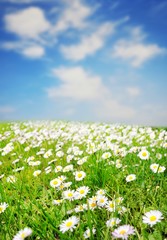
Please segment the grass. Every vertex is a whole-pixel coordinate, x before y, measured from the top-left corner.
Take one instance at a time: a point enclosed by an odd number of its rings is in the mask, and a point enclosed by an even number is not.
[[[167,213],[166,188],[167,190],[166,171],[154,173],[150,168],[151,164],[156,163],[160,166],[166,166],[167,146],[167,133],[165,128],[155,128],[100,124],[93,123],[89,124],[67,122],[24,122],[22,123],[6,123],[0,124],[1,151],[0,180],[0,203],[6,202],[8,206],[5,211],[0,213],[0,220],[1,224],[0,233],[0,240],[11,240],[22,229],[26,227],[31,228],[33,232],[29,239],[54,240],[79,240],[85,239],[84,233],[88,227],[90,230],[90,239],[105,240],[113,239],[112,232],[121,225],[129,225],[134,227],[135,231],[135,235],[130,235],[128,239],[153,240],[164,240],[167,235],[166,219]],[[162,213],[163,219],[152,227],[148,224],[143,223],[142,218],[144,214],[151,210],[157,210]],[[87,195],[80,199],[75,197],[70,201],[64,197],[63,192],[69,189],[76,191],[80,186],[85,186],[89,187],[89,191]],[[107,203],[102,207],[98,201],[100,198],[96,191],[104,189],[107,202],[112,201],[121,197],[123,200],[120,204],[116,204],[116,208],[111,212],[107,210]],[[62,222],[72,216],[79,218],[79,222],[74,230],[63,233],[59,230]],[[63,175],[66,178],[59,187],[51,188],[50,181]],[[117,226],[107,227],[106,221],[114,217],[122,220]],[[87,175],[80,181],[75,180],[74,173],[78,171],[83,171]],[[139,155],[142,149],[148,150],[148,159],[143,161]],[[127,183],[126,177],[130,174],[136,174],[136,180]],[[75,208],[83,204],[87,205],[87,209],[81,212],[76,212]],[[96,195],[95,208],[91,210],[90,199]],[[55,199],[63,199],[62,203],[58,205],[52,204]],[[14,176],[17,180],[14,182],[8,181],[8,176]],[[32,174],[37,170],[41,170],[41,173],[36,177]],[[62,166],[61,172],[55,172],[56,166]],[[109,154],[109,157],[103,157],[105,153]],[[72,165],[70,170],[65,166]],[[94,235],[93,231],[94,227],[96,231]],[[69,186],[65,188],[67,182]],[[45,153],[49,150],[48,154]]]

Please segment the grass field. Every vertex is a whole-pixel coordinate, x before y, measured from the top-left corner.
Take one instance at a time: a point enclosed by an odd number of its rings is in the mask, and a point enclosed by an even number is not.
[[[102,124],[98,123],[58,122],[25,122],[21,123],[0,123],[0,137],[1,141],[0,150],[1,155],[0,162],[0,240],[38,239],[45,240],[70,240],[95,239],[100,240],[119,239],[162,240],[167,239],[167,226],[166,222],[167,214],[167,182],[166,178],[167,142],[167,131],[163,128],[158,128]]]

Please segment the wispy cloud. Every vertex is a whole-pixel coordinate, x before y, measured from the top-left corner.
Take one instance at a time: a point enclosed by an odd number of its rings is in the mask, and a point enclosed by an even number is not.
[[[151,8],[151,13],[155,15],[159,14],[166,13],[167,9],[167,1],[165,0],[166,1],[162,1],[155,3],[157,4],[153,4]]]
[[[113,48],[113,54],[112,52],[113,57],[118,58],[119,58],[126,61],[128,60],[130,64],[134,67],[138,67],[142,65],[145,62],[159,55],[166,53],[166,49],[160,47],[156,44],[150,44],[143,42],[146,37],[146,36],[142,31],[140,28],[135,28],[130,30],[130,38],[126,39],[121,39],[116,42]]]
[[[27,57],[30,58],[40,58],[44,56],[45,55],[45,51],[43,47],[37,45],[33,45],[29,47],[28,47],[24,49],[23,48],[22,54]]]
[[[15,112],[17,110],[15,108],[10,106],[4,105],[5,106],[0,106],[0,114],[6,114]]]
[[[99,76],[92,73],[79,66],[75,67],[69,67],[71,68],[63,67],[53,69],[53,73],[56,78],[60,80],[60,85],[55,87],[51,87],[46,89],[47,94],[50,99],[55,100],[60,99],[65,100],[64,99],[72,101],[72,103],[79,106],[88,102],[91,107],[91,110],[94,114],[98,120],[115,120],[115,118],[131,118],[134,114],[135,110],[124,104],[120,104],[117,100],[113,98],[111,90],[103,83],[103,79]]]
[[[90,55],[93,55],[97,51],[104,46],[106,38],[114,32],[114,24],[110,23],[111,22],[107,22],[103,24],[96,30],[96,31],[88,36],[86,36],[82,37],[80,43],[71,45],[69,46],[61,46],[61,51],[65,58],[72,60],[77,61],[81,60]]]
[[[136,97],[140,95],[141,93],[141,89],[138,87],[134,86],[130,86],[126,88],[126,90],[129,96],[134,97]]]
[[[108,93],[108,91],[106,87],[104,87],[102,81],[100,77],[88,72],[81,67],[77,66],[78,67],[70,67],[72,68],[62,67],[54,69],[53,70],[53,75],[61,81],[61,85],[58,87],[52,87],[47,89],[48,96],[51,98],[55,98],[60,97],[69,98],[73,100],[82,101],[88,101],[96,99],[99,97],[99,91],[101,95]]]
[[[51,33],[53,34],[57,34],[65,31],[71,28],[76,29],[82,29],[88,26],[89,22],[87,22],[88,17],[89,17],[94,13],[95,9],[95,6],[94,8],[89,6],[89,5],[84,4],[83,1],[77,0],[70,1],[66,0],[63,0],[63,8],[59,15],[58,19],[51,29]]]

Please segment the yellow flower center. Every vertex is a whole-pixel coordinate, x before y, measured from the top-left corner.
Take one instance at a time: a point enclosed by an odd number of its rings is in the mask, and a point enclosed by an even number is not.
[[[147,154],[148,153],[144,152],[142,154],[143,157],[147,156]]]
[[[155,216],[151,216],[150,219],[150,221],[156,221],[157,217]]]
[[[119,233],[122,235],[124,235],[126,232],[126,230],[121,230]]]
[[[83,190],[84,189],[80,190],[80,194],[84,194],[86,192]]]
[[[21,238],[23,238],[23,240],[26,236],[24,232],[22,233],[21,234]]]
[[[116,221],[112,221],[111,224],[112,226],[116,224]]]
[[[110,203],[109,206],[110,208],[114,208],[114,204],[112,203]]]
[[[58,183],[57,179],[56,181],[55,179],[53,182],[54,185],[57,185]]]
[[[2,213],[3,209],[2,205],[1,207],[0,205],[0,213]]]
[[[70,221],[66,223],[67,228],[68,227],[71,227],[72,226],[72,222]]]
[[[72,197],[74,195],[72,193],[68,193],[68,197]]]
[[[94,203],[93,201],[91,204],[91,207],[95,207],[96,205],[95,201]]]
[[[82,173],[78,173],[78,178],[81,178],[82,177]]]
[[[104,199],[100,199],[100,202],[103,203],[104,201]]]
[[[133,176],[129,176],[129,180],[133,180]]]

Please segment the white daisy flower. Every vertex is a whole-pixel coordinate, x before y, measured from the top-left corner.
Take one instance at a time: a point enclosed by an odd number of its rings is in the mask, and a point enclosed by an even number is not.
[[[6,180],[6,181],[11,183],[15,183],[16,181],[17,180],[15,176],[11,175],[7,177]]]
[[[41,170],[36,170],[35,172],[34,170],[33,176],[36,177],[41,173]]]
[[[86,197],[86,196],[89,192],[90,191],[89,187],[85,186],[82,186],[77,189],[76,190],[76,195],[77,199],[81,199],[85,197]]]
[[[115,201],[108,201],[107,205],[106,206],[107,210],[110,212],[115,212],[116,206]]]
[[[107,227],[112,227],[119,224],[121,221],[119,218],[112,218],[107,221],[106,222]]]
[[[67,165],[67,166],[63,168],[63,172],[66,172],[73,171],[73,165],[71,164],[69,165]]]
[[[56,188],[54,187],[59,187],[62,182],[60,179],[56,178],[50,181],[50,183],[51,187]]]
[[[107,159],[111,157],[111,153],[109,152],[105,152],[104,154],[103,152],[102,159],[106,160],[104,159]]]
[[[86,228],[88,229],[84,232],[84,235],[83,235],[85,239],[87,239],[91,237],[91,232],[90,228]],[[96,232],[96,229],[94,227],[92,230],[92,231],[93,236]]]
[[[32,234],[32,229],[25,227],[27,228],[23,228],[25,229],[19,231],[14,237],[13,240],[24,240],[24,239]]]
[[[116,229],[112,232],[113,237],[115,238],[128,239],[128,236],[134,234],[135,231],[133,226],[128,225],[125,225],[121,226]]]
[[[161,173],[165,171],[167,169],[163,166],[159,166],[158,171],[158,173]]]
[[[63,199],[68,199],[66,200],[72,201],[76,199],[76,192],[73,190],[67,190],[63,192],[62,195]]]
[[[135,174],[131,174],[126,177],[126,182],[130,182],[135,180],[136,179],[136,175]]]
[[[156,173],[159,167],[159,164],[154,163],[150,165],[150,169],[155,173]]]
[[[95,210],[93,209],[97,208],[97,204],[96,200],[95,200],[91,198],[89,199],[88,200],[88,205],[90,210]]]
[[[150,153],[145,149],[144,149],[140,151],[138,155],[140,158],[140,159],[145,160],[149,159]]]
[[[87,174],[83,171],[76,171],[75,173],[74,171],[75,179],[76,181],[80,181],[84,179],[86,175]]]
[[[150,212],[146,212],[144,216],[143,217],[143,222],[150,225],[151,227],[156,224],[156,223],[161,221],[163,218],[162,213],[160,211],[156,210],[151,210]]]
[[[87,206],[87,204],[81,204],[83,205],[79,205],[73,210],[77,213],[80,212],[84,212],[83,211],[88,209]]]
[[[60,205],[63,201],[63,199],[56,199],[58,200],[53,200],[52,204],[53,202],[53,205]]]
[[[76,226],[79,222],[79,219],[75,216],[73,216],[68,219],[63,221],[61,225],[60,226],[60,230],[63,234],[64,233],[69,230],[72,232],[76,227]]]
[[[56,165],[55,170],[56,173],[62,171],[63,167],[61,166],[57,166]]]
[[[99,189],[96,193],[97,197],[99,195],[105,195],[106,194],[106,190],[102,189]]]
[[[108,201],[107,197],[106,197],[102,195],[100,197],[100,194],[97,198],[97,205],[100,207],[104,207],[108,202]]]
[[[0,214],[4,212],[8,206],[8,204],[4,202],[5,203],[0,203]]]

